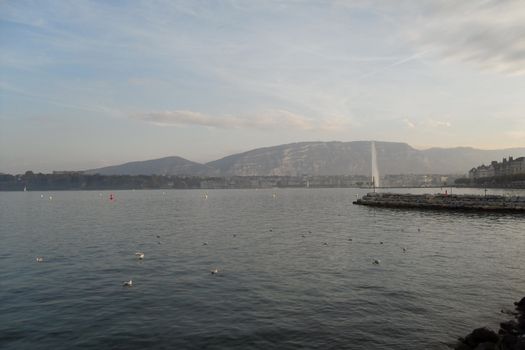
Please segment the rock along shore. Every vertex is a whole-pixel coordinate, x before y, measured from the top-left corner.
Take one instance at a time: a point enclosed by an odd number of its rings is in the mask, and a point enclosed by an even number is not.
[[[502,312],[513,315],[515,318],[505,322],[501,322],[499,331],[496,333],[490,329],[485,327],[475,329],[464,338],[459,338],[457,345],[453,348],[456,350],[525,350],[525,297],[518,302],[515,302],[516,308],[515,312],[502,310]]]
[[[525,213],[525,196],[505,196],[489,195],[485,196],[473,195],[458,195],[436,194],[407,194],[385,193],[369,193],[353,202],[353,204],[381,207],[400,208],[437,209],[448,210],[464,210],[487,211],[503,211],[520,212]]]

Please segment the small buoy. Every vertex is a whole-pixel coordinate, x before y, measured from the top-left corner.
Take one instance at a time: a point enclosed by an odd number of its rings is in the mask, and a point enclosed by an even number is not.
[[[209,244],[207,242],[203,242],[202,245],[205,246]]]
[[[406,248],[403,247],[403,252],[406,252]]]
[[[220,273],[218,272],[220,271],[216,268],[211,270],[210,269],[210,273],[213,275]]]
[[[235,237],[238,235],[234,234],[231,236]]]
[[[352,238],[348,238],[348,241],[352,241]]]
[[[376,265],[380,264],[380,260],[379,259],[375,259],[373,262],[373,264],[378,264]]]
[[[49,196],[49,200],[52,200],[54,198],[51,196]]]
[[[130,287],[134,284],[133,283],[131,279],[129,281],[125,281],[123,284],[124,287]]]
[[[327,242],[323,242],[323,245],[326,246],[329,244]]]
[[[276,196],[276,193],[273,193],[272,196],[274,198],[276,198],[277,194]]]
[[[380,241],[380,244],[383,244],[383,241]]]
[[[273,229],[269,229],[269,232],[273,232]]]
[[[418,232],[421,232],[421,230],[422,229],[418,228]]]
[[[44,260],[44,258],[42,257],[36,257],[36,261],[39,262],[43,262]]]
[[[160,235],[156,235],[157,238],[160,238]]]
[[[44,195],[42,194],[39,196],[42,198],[44,198]]]
[[[109,196],[109,200],[111,201],[115,200],[115,197],[113,193],[112,192]]]

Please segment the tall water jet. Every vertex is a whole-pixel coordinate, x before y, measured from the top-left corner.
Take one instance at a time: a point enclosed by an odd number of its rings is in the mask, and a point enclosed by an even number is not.
[[[378,165],[377,160],[377,153],[376,148],[375,141],[371,141],[371,155],[372,183],[373,187],[380,187],[380,181]]]

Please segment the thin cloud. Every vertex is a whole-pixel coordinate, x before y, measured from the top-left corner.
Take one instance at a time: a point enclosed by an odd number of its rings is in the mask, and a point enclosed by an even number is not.
[[[417,126],[414,123],[407,118],[403,119],[403,121],[408,128],[414,128]]]
[[[507,137],[518,140],[525,140],[525,130],[512,130],[514,131],[510,131],[506,132]]]
[[[307,117],[284,110],[269,110],[262,113],[242,117],[222,115],[210,115],[198,112],[186,110],[175,110],[173,111],[151,112],[133,116],[133,118],[159,126],[196,126],[209,127],[221,129],[245,129],[268,130],[291,129],[295,130],[310,131],[322,130],[323,131],[337,131],[349,128],[349,123],[342,118],[332,117],[319,120],[312,119]]]
[[[412,24],[413,29],[409,30],[409,36],[416,44],[448,60],[454,60],[474,64],[481,69],[495,71],[511,75],[525,74],[525,4],[521,1],[486,1],[484,2],[455,2],[429,3],[422,10],[424,14],[420,16],[420,20]]]
[[[121,112],[119,110],[102,105],[97,105],[93,104],[89,105],[76,104],[72,103],[64,102],[55,98],[44,95],[27,92],[22,89],[13,86],[6,82],[0,81],[0,92],[2,91],[5,93],[18,95],[26,97],[32,100],[36,100],[41,101],[60,107],[69,109],[73,109],[90,112],[100,113],[106,115],[117,117],[117,116],[121,116]]]
[[[416,128],[424,128],[431,129],[444,128],[448,128],[452,126],[452,123],[448,121],[444,120],[427,119],[419,122],[414,122],[407,118],[405,118],[401,120],[405,125],[407,127],[411,129]]]
[[[375,75],[383,72],[400,65],[422,58],[428,51],[429,50],[425,50],[425,51],[415,53],[408,56],[400,59],[383,67],[380,69],[363,74],[357,77],[357,79],[362,79],[371,77]]]
[[[432,128],[447,128],[452,126],[452,124],[448,121],[443,121],[437,120],[429,119],[425,121],[424,124]]]

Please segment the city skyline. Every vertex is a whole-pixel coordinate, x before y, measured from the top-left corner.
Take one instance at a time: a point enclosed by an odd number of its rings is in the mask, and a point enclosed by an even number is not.
[[[231,1],[209,2],[43,2],[10,1],[0,3],[0,172],[20,173],[24,171],[79,170],[174,155],[201,162],[260,147],[304,141],[342,141],[369,140],[405,142],[417,148],[470,146],[483,149],[525,147],[525,101],[522,96],[525,86],[525,5],[517,1],[471,1],[459,3],[451,1],[391,2],[383,1],[283,2],[253,2]]]

